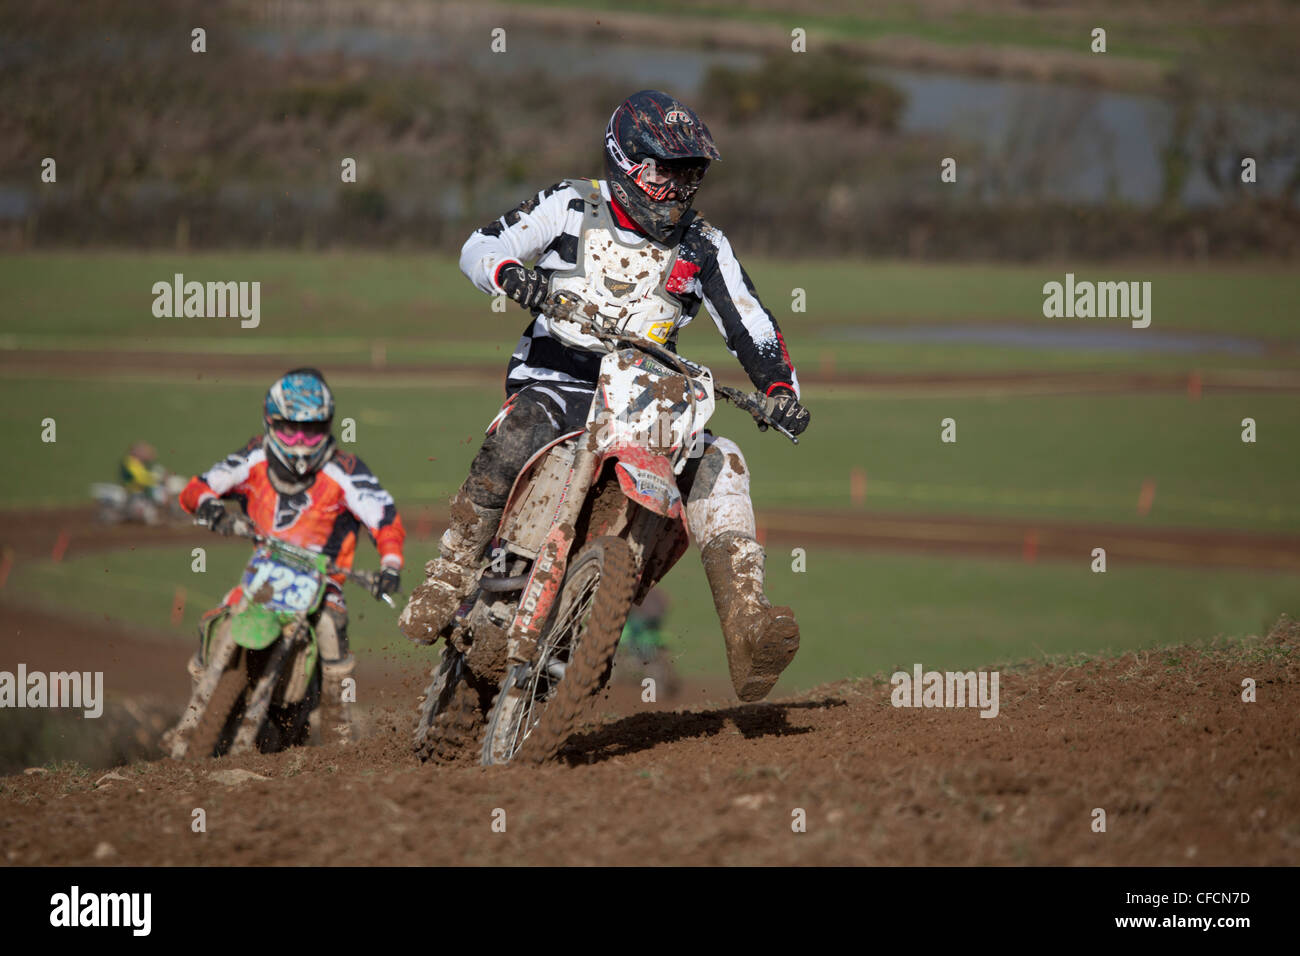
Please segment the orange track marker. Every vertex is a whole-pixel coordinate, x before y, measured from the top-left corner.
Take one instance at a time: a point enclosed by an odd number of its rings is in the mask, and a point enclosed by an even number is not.
[[[51,553],[52,560],[56,562],[62,561],[69,545],[70,541],[70,535],[67,529],[60,531]]]
[[[14,564],[14,556],[12,548],[4,548],[3,556],[0,560],[0,589],[3,589]]]
[[[853,507],[860,508],[864,506],[867,488],[867,477],[864,469],[855,466],[851,471],[850,480],[850,496]]]
[[[1028,563],[1035,563],[1037,558],[1039,539],[1038,531],[1035,529],[1026,531],[1024,538],[1022,549],[1022,556],[1024,561]]]
[[[182,586],[178,586],[175,591],[172,604],[170,622],[173,627],[178,627],[182,623],[187,599],[187,594],[186,589]]]
[[[1154,479],[1149,478],[1144,480],[1141,488],[1137,505],[1137,514],[1144,517],[1150,513],[1153,503],[1156,490],[1156,483]]]
[[[820,354],[820,377],[824,379],[831,379],[835,378],[836,366],[835,353],[830,350],[823,350]]]

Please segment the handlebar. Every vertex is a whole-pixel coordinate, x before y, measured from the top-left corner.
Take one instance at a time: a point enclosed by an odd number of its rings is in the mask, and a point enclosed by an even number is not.
[[[722,385],[715,385],[713,391],[740,409],[749,413],[758,424],[760,431],[765,431],[769,427],[775,428],[778,432],[786,437],[795,445],[799,445],[799,438],[768,415],[762,392],[748,393]]]
[[[605,328],[595,321],[597,313],[588,313],[583,308],[585,304],[579,297],[563,292],[555,292],[548,297],[540,310],[549,318],[574,322],[587,334],[599,340],[612,351],[623,345],[634,347],[684,375],[698,375],[706,369],[659,345],[638,337]],[[726,386],[714,384],[714,393],[752,416],[758,424],[760,431],[765,431],[770,427],[787,437],[796,446],[800,440],[767,413],[766,396],[759,392],[749,393]]]
[[[396,605],[389,594],[375,594],[375,586],[380,576],[380,572],[360,571],[340,567],[331,561],[327,563],[326,573],[330,575],[341,575],[364,589],[373,596],[396,609]],[[234,515],[235,527],[232,534],[252,541],[258,545],[275,544],[281,547],[297,548],[297,546],[271,538],[256,531],[248,518],[242,515]],[[211,527],[197,518],[194,522],[203,527]],[[299,548],[307,554],[316,554]]]

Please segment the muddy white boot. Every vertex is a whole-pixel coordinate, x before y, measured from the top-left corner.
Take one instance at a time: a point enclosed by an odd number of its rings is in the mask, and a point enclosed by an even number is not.
[[[757,701],[765,697],[793,658],[799,646],[799,628],[790,607],[772,607],[764,594],[764,551],[752,536],[736,532],[723,532],[703,547],[702,557],[725,639],[730,674],[735,691],[742,701]]]
[[[475,504],[462,491],[452,500],[451,524],[440,540],[440,557],[426,563],[426,581],[413,589],[411,596],[399,619],[399,627],[410,640],[423,644],[433,643],[451,622],[460,605],[473,589],[479,570],[479,563],[485,548],[495,534],[502,515],[502,509],[488,509]]]
[[[355,668],[355,657],[350,654],[341,660],[322,662],[322,674],[320,736],[323,744],[338,743],[346,745],[355,742],[355,730],[352,719],[352,705],[350,700],[345,700],[344,679],[351,676]]]

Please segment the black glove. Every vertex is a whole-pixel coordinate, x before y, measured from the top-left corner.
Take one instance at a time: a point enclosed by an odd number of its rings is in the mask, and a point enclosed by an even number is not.
[[[792,392],[784,388],[780,388],[767,397],[767,413],[774,421],[792,434],[797,436],[807,428],[810,422],[810,411],[800,404]]]
[[[400,589],[400,570],[386,566],[374,579],[372,589],[373,596],[378,598],[395,593]]]
[[[536,271],[528,269],[517,263],[508,263],[500,267],[497,274],[497,282],[507,296],[529,310],[540,308],[548,294],[548,280]]]
[[[234,517],[225,507],[219,498],[208,498],[201,503],[195,513],[196,520],[216,532],[229,536],[235,529],[235,522]]]

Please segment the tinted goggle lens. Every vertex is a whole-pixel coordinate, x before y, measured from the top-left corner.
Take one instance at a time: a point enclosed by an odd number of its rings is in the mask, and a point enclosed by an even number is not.
[[[707,164],[687,164],[683,165],[647,162],[633,168],[631,172],[632,178],[651,199],[658,201],[675,198],[684,200],[690,198],[698,189],[707,168]]]
[[[308,447],[314,447],[326,438],[329,433],[329,422],[296,422],[278,421],[273,423],[272,428],[278,440],[287,446],[304,445]]]

